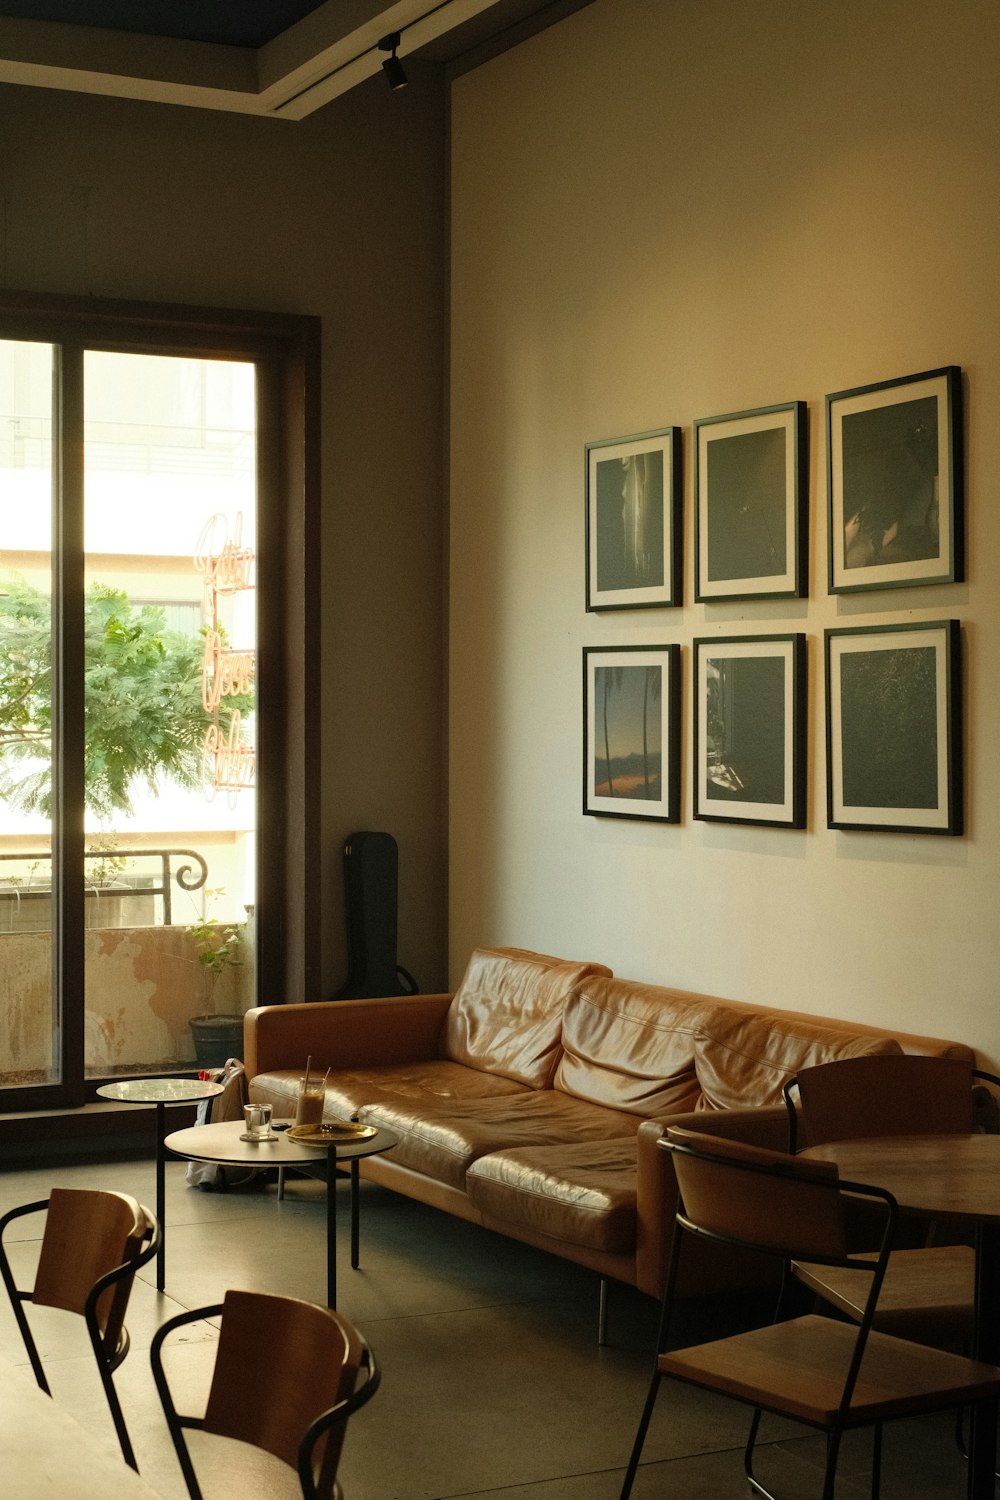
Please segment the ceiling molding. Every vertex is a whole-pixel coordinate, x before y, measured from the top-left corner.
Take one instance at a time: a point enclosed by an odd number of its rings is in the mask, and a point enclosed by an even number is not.
[[[393,31],[401,32],[400,59],[480,15],[503,8],[492,0],[329,0],[322,6],[258,49],[50,22],[0,18],[0,82],[204,108],[293,120],[303,119],[380,70],[383,55],[377,45],[380,38]]]

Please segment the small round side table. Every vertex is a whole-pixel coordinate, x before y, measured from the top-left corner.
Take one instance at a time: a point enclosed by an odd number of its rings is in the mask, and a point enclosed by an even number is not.
[[[137,1105],[153,1103],[156,1107],[156,1212],[161,1230],[161,1241],[156,1260],[156,1283],[158,1291],[164,1291],[166,1235],[164,1192],[165,1138],[165,1107],[169,1104],[190,1103],[213,1097],[223,1092],[223,1085],[206,1080],[156,1077],[152,1078],[124,1080],[102,1085],[96,1091],[99,1096],[116,1102]]]
[[[327,1305],[335,1309],[337,1300],[336,1241],[336,1168],[339,1161],[348,1161],[351,1173],[351,1264],[354,1269],[358,1264],[358,1229],[359,1159],[392,1149],[399,1142],[398,1134],[384,1127],[361,1139],[331,1139],[321,1145],[306,1145],[289,1138],[285,1130],[277,1130],[269,1138],[247,1143],[242,1140],[243,1124],[240,1120],[176,1131],[168,1137],[167,1148],[172,1154],[210,1162],[294,1166],[297,1171],[326,1179]]]

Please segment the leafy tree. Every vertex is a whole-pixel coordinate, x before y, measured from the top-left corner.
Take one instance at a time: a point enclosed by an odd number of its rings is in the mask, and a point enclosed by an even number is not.
[[[84,605],[85,800],[88,808],[101,819],[132,811],[130,789],[141,779],[155,795],[159,778],[167,776],[183,787],[196,788],[201,783],[201,747],[209,720],[202,703],[201,678],[204,639],[167,628],[163,611],[154,605],[134,609],[123,592],[95,582],[86,591]],[[18,577],[7,577],[0,585],[0,795],[13,806],[50,816],[52,805],[51,761],[52,691],[50,601],[45,594]],[[227,735],[234,709],[246,715],[254,705],[252,693],[222,699],[219,728]]]

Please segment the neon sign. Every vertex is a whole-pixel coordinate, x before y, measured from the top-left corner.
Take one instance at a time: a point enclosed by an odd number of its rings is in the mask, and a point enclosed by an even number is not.
[[[206,732],[203,744],[203,771],[206,780],[217,790],[238,791],[253,785],[256,767],[256,752],[252,746],[241,743],[241,717],[238,710],[234,710],[230,720],[228,735],[224,734],[216,723],[211,724]]]
[[[235,518],[232,539],[229,535],[226,518],[220,513],[215,513],[207,521],[198,539],[194,557],[194,567],[205,576],[206,588],[211,588],[217,594],[227,594],[255,588],[255,582],[252,573],[255,557],[253,550],[242,545],[243,516],[238,512]]]
[[[207,789],[227,791],[232,799],[239,790],[254,786],[256,767],[256,749],[243,740],[241,711],[232,709],[227,732],[220,727],[220,709],[227,698],[243,698],[254,689],[257,653],[252,649],[234,649],[226,645],[219,619],[218,598],[255,588],[255,552],[242,544],[243,516],[237,512],[231,534],[227,520],[220,512],[209,517],[198,538],[193,561],[204,580],[207,619],[201,668],[202,704],[211,721],[205,733],[202,749],[202,770]]]
[[[217,630],[206,629],[204,633],[205,643],[202,667],[202,702],[207,713],[214,714],[224,697],[241,697],[250,692],[255,678],[255,650],[235,650],[224,648],[221,635]]]

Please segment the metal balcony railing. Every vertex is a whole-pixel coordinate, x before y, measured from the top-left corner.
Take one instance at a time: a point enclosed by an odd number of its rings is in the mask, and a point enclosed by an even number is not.
[[[113,853],[99,850],[85,853],[85,862],[92,872],[87,878],[87,897],[97,897],[107,889],[106,883],[93,877],[94,865],[118,865],[119,861],[159,861],[159,873],[130,875],[116,870],[113,888],[121,895],[161,896],[163,904],[163,925],[168,926],[173,924],[172,892],[174,887],[187,894],[205,887],[209,869],[202,855],[190,849],[132,849],[116,848]],[[34,874],[30,881],[8,884],[3,894],[15,895],[19,901],[51,899],[51,883],[43,880],[36,884]],[[0,881],[2,881],[2,863],[12,861],[32,865],[51,865],[51,854],[47,851],[36,852],[0,853]]]

